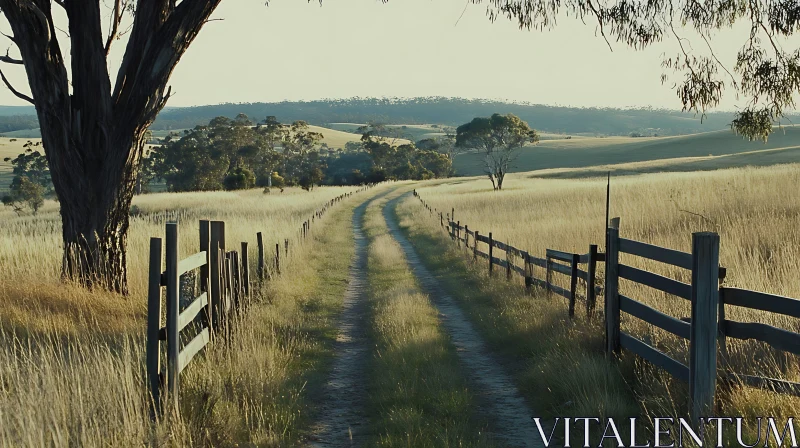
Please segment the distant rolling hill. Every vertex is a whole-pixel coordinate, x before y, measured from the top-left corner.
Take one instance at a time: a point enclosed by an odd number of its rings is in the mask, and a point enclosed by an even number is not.
[[[800,162],[800,127],[788,126],[774,132],[767,143],[747,141],[729,131],[721,131],[674,137],[637,138],[623,137],[593,138],[578,138],[541,141],[538,145],[523,147],[509,172],[523,172],[546,170],[534,175],[565,177],[585,176],[607,171],[614,164],[614,170],[633,172],[703,170],[750,165],[768,165],[782,163]],[[483,174],[482,155],[474,152],[457,155],[454,164],[458,175],[470,176]],[[557,170],[567,168],[587,168],[582,170]]]

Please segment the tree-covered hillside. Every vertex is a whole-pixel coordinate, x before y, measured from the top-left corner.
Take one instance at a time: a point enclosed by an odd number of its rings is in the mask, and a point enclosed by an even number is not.
[[[456,98],[429,97],[425,98],[399,99],[356,98],[337,100],[320,100],[305,102],[226,104],[179,108],[167,108],[161,112],[151,129],[157,131],[185,129],[208,123],[212,119],[219,116],[233,118],[242,113],[258,119],[273,115],[283,122],[302,120],[314,125],[325,125],[331,123],[358,123],[377,122],[389,124],[418,124],[433,123],[455,126],[465,123],[477,116],[489,116],[495,113],[513,113],[541,132],[568,134],[670,136],[727,129],[734,116],[732,112],[710,112],[704,120],[693,114],[670,110],[642,109],[579,108]],[[31,108],[0,107],[0,133],[39,127]]]
[[[645,135],[677,135],[725,129],[733,118],[733,113],[710,113],[703,122],[692,114],[666,110],[643,109],[577,108],[455,98],[432,97],[428,98],[398,99],[357,98],[341,100],[322,100],[306,102],[231,104],[170,109],[161,113],[153,126],[153,130],[182,129],[204,123],[217,116],[233,117],[242,112],[252,117],[276,116],[282,121],[305,120],[312,124],[323,125],[328,123],[347,122],[355,123],[378,122],[390,124],[412,124],[435,123],[457,126],[477,116],[489,116],[494,113],[513,113],[539,130],[547,132],[579,134],[627,135],[634,133]]]

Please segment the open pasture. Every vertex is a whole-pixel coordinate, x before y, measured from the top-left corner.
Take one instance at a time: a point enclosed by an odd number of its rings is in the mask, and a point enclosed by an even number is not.
[[[308,255],[309,244],[301,242],[297,229],[323,203],[353,188],[321,188],[310,192],[288,187],[283,194],[264,194],[259,190],[237,192],[167,193],[139,196],[135,199],[129,239],[128,269],[131,293],[128,298],[63,284],[58,277],[61,259],[60,224],[56,203],[49,201],[36,217],[0,209],[0,264],[4,270],[0,280],[0,410],[0,446],[53,446],[131,446],[167,443],[171,446],[231,446],[234,440],[247,440],[257,444],[281,444],[286,436],[295,441],[301,393],[306,386],[299,375],[313,365],[294,363],[295,359],[321,356],[319,344],[293,332],[323,331],[328,319],[320,316],[338,301],[344,282],[325,286],[316,297],[324,307],[307,312],[299,305],[319,288],[318,271],[346,269],[350,247],[346,212],[325,219],[339,220],[335,230],[326,233],[326,243],[318,255]],[[255,249],[257,232],[262,232],[267,250],[289,238],[290,254],[281,265],[293,275],[275,277],[261,292],[271,306],[253,306],[231,348],[224,344],[212,345],[197,368],[189,369],[185,378],[187,418],[180,423],[161,421],[154,427],[150,425],[143,373],[145,319],[149,237],[164,236],[165,221],[177,219],[180,224],[180,258],[199,250],[198,219],[225,220],[228,245],[234,246],[245,240]],[[255,258],[251,256],[251,272],[255,272]]]
[[[536,145],[522,147],[510,168],[510,172],[526,172],[555,169],[580,168],[595,174],[610,165],[651,162],[649,166],[643,168],[643,172],[679,170],[684,171],[718,169],[749,165],[768,165],[800,161],[800,127],[788,126],[781,129],[776,129],[767,142],[751,142],[727,130],[674,137],[574,137],[567,139],[543,139]],[[454,167],[459,175],[471,176],[483,174],[483,155],[474,151],[455,156]],[[568,175],[542,172],[541,176],[587,177],[585,172],[573,172]]]
[[[794,274],[800,266],[800,242],[796,231],[800,208],[800,196],[790,187],[800,181],[800,164],[767,167],[732,169],[712,172],[667,173],[611,178],[610,216],[621,216],[620,236],[684,252],[691,252],[692,232],[713,231],[720,234],[720,264],[728,269],[724,285],[798,298],[800,294],[800,283]],[[416,190],[429,205],[445,212],[455,209],[455,219],[484,235],[491,231],[495,239],[529,251],[532,255],[543,257],[547,248],[585,254],[590,244],[598,244],[603,252],[606,178],[569,179],[539,179],[523,173],[510,175],[505,190],[492,192],[490,182],[482,178],[468,178]],[[800,378],[796,356],[773,350],[764,343],[728,339],[728,361],[736,372],[795,381]],[[800,399],[753,389],[735,389],[721,395],[721,410],[728,415],[748,415],[762,411],[772,415],[792,416],[800,409]],[[685,408],[675,392],[686,388],[684,384],[645,366],[637,375],[646,408],[672,412]],[[678,319],[691,317],[688,301],[624,280],[619,284],[621,293]],[[643,339],[683,363],[689,359],[684,340],[628,316],[622,320],[623,330]],[[726,318],[746,322],[758,322],[796,332],[800,330],[797,319],[743,308],[726,307]],[[624,254],[619,258],[622,263],[691,284],[691,271]],[[551,306],[566,310],[566,302],[554,296]],[[535,277],[544,278],[544,269],[536,268]],[[599,278],[602,285],[603,267],[601,263]]]

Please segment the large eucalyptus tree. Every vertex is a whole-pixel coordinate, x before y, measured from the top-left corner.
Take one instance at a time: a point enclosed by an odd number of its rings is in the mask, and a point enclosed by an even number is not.
[[[0,0],[0,12],[7,19],[13,34],[8,36],[18,49],[20,57],[0,55],[0,63],[22,65],[27,73],[30,95],[14,88],[0,70],[0,78],[16,96],[35,105],[53,182],[61,207],[64,245],[62,271],[65,278],[123,293],[127,293],[126,246],[128,212],[142,155],[141,139],[169,97],[168,80],[176,64],[222,0],[111,0],[110,21],[104,21],[104,3],[99,0]],[[676,86],[683,108],[702,112],[718,103],[726,86],[752,100],[732,124],[734,130],[750,138],[765,138],[785,108],[793,106],[793,97],[800,85],[800,52],[783,50],[781,40],[794,34],[800,25],[800,6],[793,0],[471,0],[475,3],[486,2],[489,19],[504,17],[517,21],[523,29],[548,29],[556,25],[556,19],[565,12],[595,23],[603,38],[617,40],[639,49],[666,38],[677,39],[681,53],[665,60],[665,67],[678,70],[685,77]],[[694,31],[711,49],[712,33],[742,20],[750,25],[734,68],[726,68],[712,52],[694,54],[681,36],[687,28]],[[123,18],[127,13],[131,24],[124,56],[113,81],[108,72],[108,52],[123,30]],[[67,68],[57,32],[67,33],[72,62]],[[66,16],[66,26],[57,26],[57,18]]]
[[[63,228],[63,276],[90,286],[95,285],[127,294],[126,240],[129,223],[129,210],[143,148],[140,144],[148,128],[169,97],[167,83],[174,67],[221,0],[141,0],[135,5],[115,0],[109,30],[105,34],[100,0],[0,0],[0,9],[10,25],[13,35],[9,36],[18,49],[21,59],[6,56],[3,62],[24,65],[31,94],[27,95],[14,88],[3,74],[2,79],[16,96],[35,105],[46,155],[59,202]],[[123,59],[113,84],[109,74],[107,57],[121,30],[120,26],[126,13],[132,14],[133,21]],[[63,8],[66,18],[71,61],[70,67],[66,66],[56,33],[60,32],[54,19],[54,8]]]

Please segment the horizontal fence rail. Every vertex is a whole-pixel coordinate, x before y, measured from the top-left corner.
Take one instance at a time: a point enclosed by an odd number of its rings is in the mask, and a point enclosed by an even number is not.
[[[474,261],[482,260],[487,263],[490,277],[496,273],[495,267],[505,269],[509,279],[514,275],[524,277],[526,290],[536,287],[569,300],[569,316],[574,316],[578,279],[586,284],[586,308],[588,316],[592,317],[597,294],[604,293],[605,303],[603,307],[606,333],[606,352],[610,356],[625,349],[666,371],[676,378],[690,385],[690,414],[694,417],[712,415],[717,379],[786,394],[800,396],[800,383],[733,372],[728,368],[721,372],[716,371],[717,343],[725,353],[726,338],[760,341],[775,350],[800,356],[800,333],[756,322],[739,322],[725,318],[725,307],[734,306],[800,318],[800,299],[737,288],[720,287],[728,272],[719,263],[719,236],[714,233],[695,233],[692,237],[692,252],[689,253],[619,237],[619,218],[613,218],[608,229],[605,253],[599,253],[597,245],[590,245],[589,253],[577,254],[547,248],[543,259],[502,241],[495,240],[491,232],[485,233],[453,219],[456,211],[442,212],[426,203],[415,190],[413,194],[431,214],[438,214],[440,225],[458,245],[462,243]],[[689,365],[685,365],[648,343],[620,330],[621,312],[690,342]],[[620,292],[620,278],[689,301],[693,317],[680,319],[661,312]],[[687,283],[619,262],[620,252],[691,271],[692,281]],[[605,263],[605,278],[602,286],[596,283],[597,263]],[[553,275],[569,276],[570,289],[554,284]],[[534,277],[534,268],[545,269],[545,279]],[[497,250],[506,255],[498,256]]]

